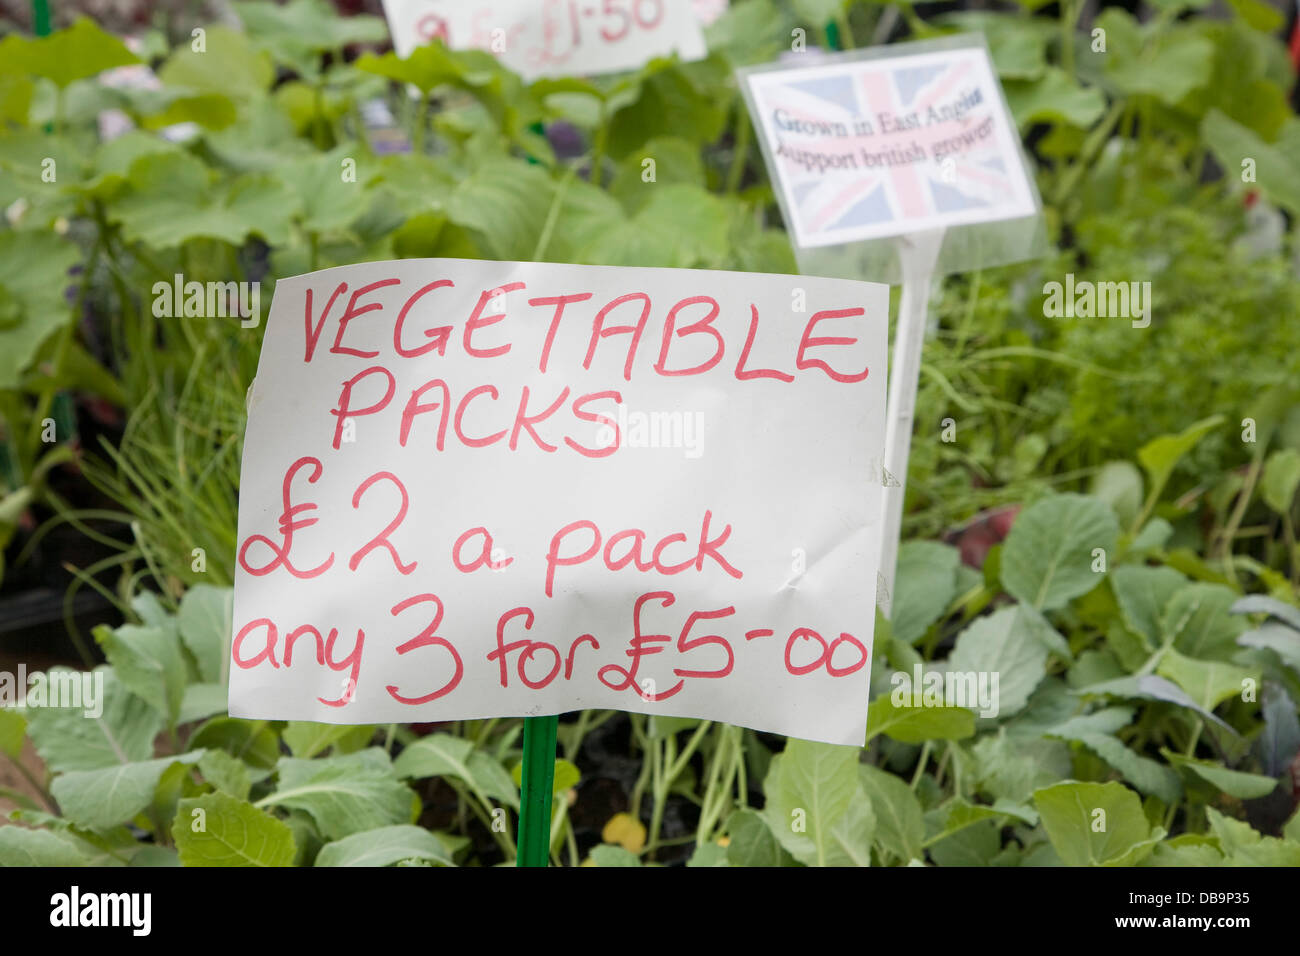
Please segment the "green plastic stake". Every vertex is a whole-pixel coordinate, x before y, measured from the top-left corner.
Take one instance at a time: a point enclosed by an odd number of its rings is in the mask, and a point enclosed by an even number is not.
[[[51,32],[51,14],[49,0],[32,0],[34,34],[39,37],[48,36]]]
[[[842,50],[842,46],[840,38],[840,31],[838,23],[833,21],[828,23],[825,29],[825,33],[828,46],[831,51],[838,51]]]
[[[520,825],[518,838],[517,867],[546,867],[549,863],[550,838],[558,720],[558,716],[548,716],[524,719]]]

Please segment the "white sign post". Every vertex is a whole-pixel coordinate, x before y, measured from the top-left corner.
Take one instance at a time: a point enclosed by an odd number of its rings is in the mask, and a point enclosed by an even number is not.
[[[1032,257],[1042,243],[1039,201],[982,36],[976,35],[820,57],[812,66],[762,66],[742,70],[742,84],[802,271],[813,274],[864,277],[903,284],[890,384],[888,436],[883,464],[875,473],[885,486],[878,603],[889,614],[906,485],[906,477],[929,292],[935,275]]]
[[[874,602],[881,491],[860,478],[884,450],[888,287],[836,279],[698,271],[449,260],[402,260],[336,268],[277,282],[252,396],[242,466],[230,692],[231,716],[350,723],[426,722],[607,708],[717,720],[814,740],[857,745],[864,739]]]
[[[889,384],[888,414],[882,482],[884,489],[879,591],[878,600],[886,614],[890,612],[901,528],[920,367],[933,272],[945,230],[938,229],[906,237],[900,254],[904,273]]]

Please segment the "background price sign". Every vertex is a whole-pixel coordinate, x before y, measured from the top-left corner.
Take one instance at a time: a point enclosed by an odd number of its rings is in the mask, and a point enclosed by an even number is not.
[[[445,260],[407,260],[342,267],[278,282],[254,385],[242,469],[230,691],[231,716],[355,724],[547,715],[594,707],[712,719],[825,742],[860,745],[865,733],[881,491],[860,480],[883,450],[888,287],[844,280],[696,271]]]
[[[707,53],[700,25],[690,4],[679,0],[443,0],[383,0],[397,55],[407,57],[417,47],[439,38],[452,49],[478,49],[490,52],[526,79],[579,74],[592,75],[635,69],[654,57],[676,54],[687,60],[702,59]]]
[[[802,271],[813,274],[861,277],[903,284],[890,378],[889,416],[882,478],[885,488],[879,591],[881,607],[889,615],[906,486],[906,477],[928,300],[934,275],[1028,259],[1040,254],[1045,242],[1040,202],[982,34],[880,47],[822,58],[812,66],[770,65],[741,70],[741,83]]]

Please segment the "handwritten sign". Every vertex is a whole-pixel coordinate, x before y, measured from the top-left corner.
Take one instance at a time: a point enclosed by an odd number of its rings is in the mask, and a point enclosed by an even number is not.
[[[406,57],[419,46],[438,38],[454,49],[477,49],[490,52],[526,79],[573,75],[592,75],[636,69],[652,58],[677,53],[685,60],[702,59],[707,53],[700,25],[689,5],[678,0],[415,0],[383,0],[397,55]]]
[[[853,54],[827,59],[812,67],[755,70],[745,73],[745,90],[796,244],[807,249],[965,225],[1035,216],[1038,207],[1018,151],[1018,140],[985,48],[969,47],[871,58]]]
[[[720,720],[816,740],[862,744],[872,641],[881,488],[865,479],[883,452],[887,286],[842,280],[717,272],[451,260],[405,260],[343,267],[278,281],[250,402],[240,499],[230,695],[232,716],[350,723],[419,722],[606,708]]]

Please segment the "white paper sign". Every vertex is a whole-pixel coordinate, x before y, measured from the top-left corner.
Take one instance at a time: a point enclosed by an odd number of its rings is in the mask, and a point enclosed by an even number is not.
[[[242,467],[230,690],[232,716],[351,723],[422,722],[606,708],[713,719],[821,741],[861,745],[865,728],[882,488],[866,479],[883,452],[888,287],[833,279],[716,272],[450,260],[404,260],[344,267],[278,281],[251,400]]]
[[[702,59],[707,53],[700,26],[687,0],[458,0],[383,0],[396,54],[404,58],[418,47],[440,37],[452,49],[477,49],[490,52],[526,79],[555,76],[592,75],[636,69],[654,57],[677,53],[685,60]]]
[[[692,0],[692,5],[696,18],[702,25],[707,26],[719,19],[728,10],[728,0]]]
[[[985,48],[968,47],[884,57],[838,56],[811,67],[774,70],[760,68],[745,74],[746,93],[794,239],[803,248],[836,245],[956,226],[1030,217],[1038,210],[1018,149],[1018,140]]]

